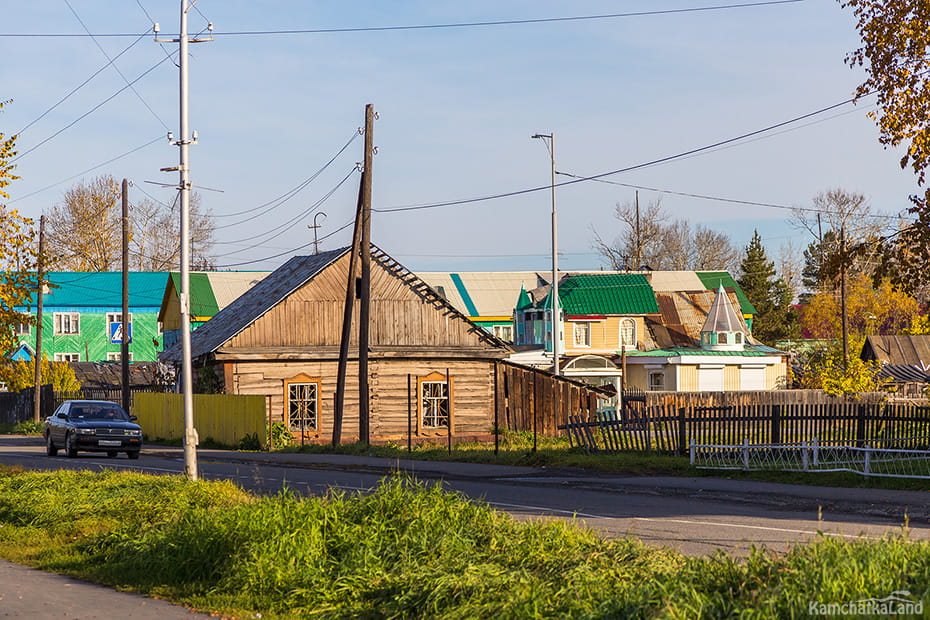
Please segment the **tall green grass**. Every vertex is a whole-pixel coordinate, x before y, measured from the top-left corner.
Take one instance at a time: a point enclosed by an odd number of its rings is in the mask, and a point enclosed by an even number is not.
[[[41,474],[0,468],[0,555],[28,564],[158,596],[206,610],[245,617],[400,618],[540,618],[562,617],[773,618],[806,616],[809,601],[841,603],[904,589],[926,599],[930,585],[930,545],[901,536],[880,541],[822,540],[777,557],[759,550],[743,561],[726,557],[686,558],[672,551],[650,548],[632,539],[605,540],[568,522],[519,522],[486,506],[400,476],[387,478],[375,493],[364,495],[332,494],[323,498],[303,498],[287,492],[271,497],[252,497],[230,484],[123,473],[58,472]]]

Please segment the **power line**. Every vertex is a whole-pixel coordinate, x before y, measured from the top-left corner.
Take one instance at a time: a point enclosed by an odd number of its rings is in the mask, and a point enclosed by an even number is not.
[[[85,118],[110,101],[144,77],[169,59],[167,58],[161,60],[123,87],[64,127],[54,133],[29,149],[11,160],[10,163],[17,161],[39,148],[59,135]]]
[[[68,99],[91,81],[98,75],[141,41],[146,35],[146,33],[141,33],[138,38],[125,48],[121,52],[111,59],[80,84],[32,121],[30,122],[16,133],[17,136],[21,135],[28,129],[47,115]]]
[[[302,181],[296,186],[283,194],[269,201],[255,207],[234,213],[213,216],[217,218],[228,217],[234,217],[253,212],[268,207],[265,211],[254,216],[238,222],[217,227],[219,229],[235,226],[252,220],[263,215],[275,207],[279,206],[291,198],[306,187],[328,168],[361,134],[359,131],[355,131],[350,139],[319,169],[306,179]]]
[[[226,268],[252,264],[275,259],[288,254],[292,254],[300,250],[305,249],[317,243],[321,242],[346,229],[354,224],[354,218],[339,228],[316,240],[300,246],[296,248],[290,249],[272,256],[236,263],[217,265],[218,268]]]
[[[240,253],[259,246],[280,236],[291,229],[292,224],[305,217],[317,209],[337,191],[358,169],[353,167],[345,176],[344,178],[312,205],[296,216],[272,229],[258,235],[235,241],[219,242],[215,242],[215,245],[232,245],[261,238],[265,238],[262,242],[234,251],[216,256],[216,258],[220,258]],[[281,231],[274,235],[267,236],[277,231]]]
[[[866,93],[857,98],[852,98],[785,121],[780,122],[760,129],[683,152],[627,167],[598,174],[584,177],[579,177],[573,180],[555,184],[556,187],[562,187],[618,174],[646,168],[684,158],[691,155],[708,151],[727,144],[738,142],[750,137],[757,136],[855,102],[860,98],[873,93]],[[419,210],[456,206],[516,196],[551,189],[551,184],[475,198],[455,200],[387,208],[372,209],[379,212],[393,212]]]
[[[159,136],[133,149],[87,169],[72,176],[46,186],[40,189],[8,201],[8,205],[43,192],[75,179],[88,173],[128,156],[149,146],[159,141],[164,140],[164,136]]]
[[[770,0],[768,1],[673,9],[592,15],[486,21],[389,26],[350,27],[342,28],[269,30],[261,31],[232,31],[228,32],[214,31],[213,36],[244,36],[345,33],[399,31],[462,28],[533,24],[601,20],[674,14],[717,11],[799,3],[806,0]],[[20,37],[25,38],[71,38],[88,36],[87,34],[71,33],[0,33],[0,38]],[[97,33],[96,37],[118,37],[135,36],[124,33]]]
[[[760,206],[785,210],[821,213],[833,213],[828,209],[820,209],[809,207],[790,206],[771,203],[760,202],[732,199],[685,192],[676,191],[633,184],[624,183],[603,179],[592,179],[596,182],[666,194],[676,195],[714,201],[754,206]],[[896,220],[903,216],[897,215],[868,214],[863,217]],[[557,171],[556,174],[578,179],[587,179],[588,177]]]
[[[141,102],[166,130],[171,130],[168,126],[158,114],[151,107],[129,81],[123,73],[110,58],[108,54],[100,44],[96,37],[92,35],[89,29],[68,0],[64,0],[69,9],[84,29],[91,37],[96,46],[117,72],[124,81],[130,87],[132,91]]]

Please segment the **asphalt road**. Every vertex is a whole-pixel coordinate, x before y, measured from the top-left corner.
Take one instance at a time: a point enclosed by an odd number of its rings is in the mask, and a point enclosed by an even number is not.
[[[203,450],[199,456],[200,476],[206,479],[231,479],[252,492],[273,493],[284,487],[309,495],[320,495],[333,488],[363,492],[373,489],[391,468],[404,468],[420,478],[440,482],[447,488],[486,502],[521,519],[542,518],[572,519],[609,536],[633,535],[650,544],[673,547],[688,555],[700,555],[719,551],[742,556],[754,545],[782,552],[794,543],[814,540],[820,535],[848,538],[877,537],[901,531],[907,514],[911,539],[930,539],[930,494],[884,492],[878,501],[863,501],[864,490],[792,489],[793,485],[772,485],[775,492],[761,492],[763,483],[714,484],[712,479],[695,479],[695,484],[676,487],[671,479],[644,479],[616,476],[586,476],[573,472],[465,464],[403,463],[360,457],[315,457],[311,455],[267,455]],[[147,448],[139,461],[130,461],[123,456],[115,460],[84,452],[78,458],[48,457],[37,440],[0,438],[0,461],[33,469],[80,468],[95,470],[118,467],[160,474],[179,474],[184,470],[180,449]],[[262,462],[274,458],[278,462]]]

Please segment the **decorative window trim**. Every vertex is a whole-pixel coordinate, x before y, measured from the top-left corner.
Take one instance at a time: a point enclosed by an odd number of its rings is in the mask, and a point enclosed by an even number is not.
[[[649,391],[666,391],[666,385],[665,381],[666,377],[664,370],[649,370],[647,377],[647,385]],[[653,377],[657,377],[655,376],[661,377],[661,385],[653,383]]]
[[[727,332],[717,332],[717,345],[726,345],[730,344]]]
[[[586,321],[571,322],[573,334],[572,343],[574,348],[591,348],[591,340],[592,326],[590,322]]]
[[[31,329],[32,325],[26,321],[17,323],[15,330],[15,334],[18,336],[27,336],[31,335]]]
[[[289,431],[300,433],[300,428],[295,429],[291,427],[291,386],[313,386],[315,391],[315,401],[316,407],[315,416],[316,418],[314,427],[307,425],[302,432],[318,435],[322,434],[323,430],[322,419],[322,379],[318,377],[311,377],[303,372],[293,377],[283,380],[283,420]]]
[[[514,342],[514,329],[513,325],[503,325],[492,325],[492,334],[496,337],[506,342]]]
[[[80,335],[80,313],[74,312],[55,312],[53,315],[53,331],[54,335]]]
[[[58,362],[80,362],[80,353],[69,353],[63,352],[61,353],[54,353],[53,357],[53,361]]]
[[[619,345],[621,349],[637,349],[637,337],[638,339],[636,319],[628,317],[622,317],[619,322],[618,329]],[[632,337],[630,343],[626,343],[624,336],[624,325],[631,325],[632,327],[631,333]]]
[[[428,375],[417,377],[417,390],[416,394],[417,408],[417,434],[428,433],[443,432],[447,432],[450,427],[454,433],[455,424],[455,415],[454,396],[455,392],[454,377],[448,377],[448,388],[447,401],[449,425],[427,426],[424,423],[424,401],[423,388],[424,384],[447,383],[447,375],[437,372],[433,372]]]
[[[107,361],[114,362],[121,362],[121,352],[107,352],[106,357]],[[132,362],[133,360],[133,352],[129,352],[129,361]]]

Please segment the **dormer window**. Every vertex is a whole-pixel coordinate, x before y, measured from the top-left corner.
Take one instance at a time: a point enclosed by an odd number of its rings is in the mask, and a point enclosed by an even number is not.
[[[735,342],[735,344],[743,344],[743,334],[739,332],[738,332],[734,334]]]
[[[724,345],[728,344],[728,332],[718,332],[717,337],[717,345]]]

